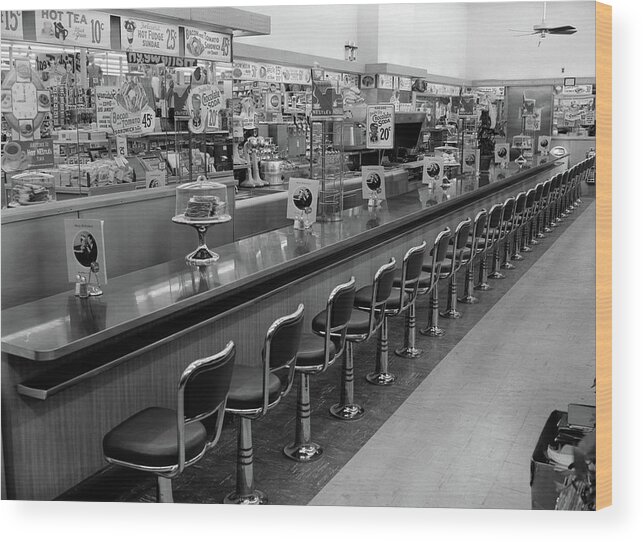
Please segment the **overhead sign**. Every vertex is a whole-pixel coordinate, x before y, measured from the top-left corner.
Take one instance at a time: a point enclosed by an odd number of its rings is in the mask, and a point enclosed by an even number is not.
[[[1,34],[3,39],[23,39],[23,32],[22,11],[3,11],[1,13]]]
[[[400,76],[399,79],[399,90],[404,91],[411,91],[412,89],[412,79],[409,77],[404,77]]]
[[[378,104],[376,105],[368,105],[366,118],[368,134],[367,139],[367,148],[372,149],[389,149],[394,147],[394,127],[395,109],[393,104]]]
[[[185,54],[189,57],[213,61],[232,62],[232,35],[202,30],[191,27],[184,27],[184,36]]]
[[[277,65],[247,61],[235,61],[233,65],[233,71],[232,75],[233,79],[248,81],[260,81],[292,84],[311,85],[311,73],[310,69]]]
[[[145,53],[127,52],[127,60],[128,64],[136,64],[155,65],[162,64],[166,67],[170,68],[181,67],[193,67],[197,65],[197,61],[193,59],[163,55]]]
[[[377,74],[377,88],[384,89],[393,89],[393,76],[388,74]]]
[[[61,44],[72,46],[83,46],[104,49],[111,49],[111,38],[110,15],[100,12],[81,10],[36,10],[35,15],[36,38],[38,42]]]
[[[179,27],[175,25],[136,19],[121,17],[121,45],[122,49],[128,52],[139,52],[163,55],[178,56],[179,50]]]

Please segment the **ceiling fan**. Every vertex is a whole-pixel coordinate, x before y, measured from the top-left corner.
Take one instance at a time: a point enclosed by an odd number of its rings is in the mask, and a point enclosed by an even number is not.
[[[517,30],[509,29],[513,32],[519,32],[516,37],[536,35],[539,35],[538,48],[542,40],[545,39],[548,34],[553,35],[570,35],[576,33],[577,29],[573,26],[569,25],[557,26],[546,26],[546,1],[543,4],[543,16],[541,24],[533,26],[533,31]]]

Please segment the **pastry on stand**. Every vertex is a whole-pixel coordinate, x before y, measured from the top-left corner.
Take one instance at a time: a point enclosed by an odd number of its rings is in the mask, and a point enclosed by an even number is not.
[[[203,176],[199,176],[195,182],[186,183],[178,186],[176,194],[176,214],[171,220],[176,223],[191,226],[197,230],[199,242],[198,248],[186,256],[186,261],[189,265],[198,266],[206,266],[214,263],[219,259],[219,255],[210,250],[206,244],[206,231],[213,225],[228,222],[232,219],[227,212],[227,203],[226,186],[220,183],[209,181]]]

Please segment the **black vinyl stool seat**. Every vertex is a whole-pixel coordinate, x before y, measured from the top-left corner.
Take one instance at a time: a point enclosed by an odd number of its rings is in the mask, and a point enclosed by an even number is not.
[[[252,420],[263,417],[270,409],[274,408],[291,389],[295,373],[295,364],[302,333],[304,317],[304,307],[301,303],[295,312],[277,319],[270,326],[266,334],[261,355],[261,363],[256,367],[237,365],[232,378],[226,411],[236,416],[239,420],[238,427],[236,489],[225,497],[224,504],[261,504],[268,501],[263,493],[255,488],[252,436]]]
[[[200,460],[217,442],[220,436],[235,358],[235,344],[230,341],[222,351],[210,357],[195,361],[184,370],[179,380],[177,395],[177,409],[154,407],[147,408],[133,415],[107,433],[103,439],[103,454],[108,463],[157,474],[158,502],[173,502],[171,479],[180,474],[184,469]],[[206,418],[213,422],[205,425]]]
[[[478,302],[478,298],[474,296],[474,272],[475,258],[480,255],[483,258],[486,249],[488,237],[485,231],[488,220],[488,215],[486,209],[483,209],[475,215],[469,239],[466,250],[474,250],[474,254],[464,255],[468,259],[465,270],[465,290],[463,296],[457,300],[465,304],[474,304]]]
[[[415,300],[418,290],[418,283],[426,250],[426,244],[424,240],[420,245],[410,248],[405,254],[403,258],[401,275],[397,282],[398,286],[393,288],[384,306],[384,317],[379,330],[377,354],[375,364],[375,370],[366,376],[366,380],[371,384],[383,386],[392,385],[397,377],[388,371],[388,318],[406,313],[405,330],[405,345],[395,352],[404,357],[413,357],[415,326]],[[361,310],[370,310],[373,297],[372,286],[368,286],[357,291],[355,306]]]
[[[386,303],[391,294],[396,264],[395,259],[391,258],[389,262],[377,270],[370,288],[371,298],[361,309],[352,311],[346,330],[345,344],[342,367],[340,394],[340,401],[329,408],[331,415],[341,420],[357,420],[365,414],[362,406],[354,402],[354,344],[366,341],[379,330],[384,322]],[[360,305],[355,300],[354,307],[359,309]],[[313,319],[313,328],[317,320]],[[378,344],[378,350],[382,347]]]
[[[315,334],[303,334],[297,355],[295,370],[299,377],[295,439],[293,443],[284,447],[284,454],[291,459],[300,462],[314,461],[320,457],[323,451],[320,445],[312,441],[311,430],[310,376],[326,371],[343,353],[347,328],[352,313],[355,296],[355,278],[351,277],[348,282],[335,287],[329,295],[325,309],[313,318],[312,329]]]
[[[489,253],[494,254],[494,250],[497,246],[499,242],[500,230],[503,207],[501,203],[493,205],[488,215],[485,229],[483,231],[483,237],[478,238],[478,246],[482,243],[482,252],[479,258],[480,262],[479,267],[478,280],[478,284],[474,286],[474,290],[485,291],[491,290],[492,286],[487,282],[488,274],[487,276],[488,266],[487,262]]]
[[[431,261],[423,265],[422,272],[420,276],[420,284],[425,283],[427,275],[429,278],[429,286],[425,293],[432,295],[428,313],[427,326],[419,331],[424,335],[438,337],[444,334],[444,330],[438,326],[439,314],[439,305],[438,288],[439,280],[449,278],[451,260],[447,259],[447,253],[452,240],[451,230],[447,227],[436,236],[433,247],[430,253],[432,257]]]

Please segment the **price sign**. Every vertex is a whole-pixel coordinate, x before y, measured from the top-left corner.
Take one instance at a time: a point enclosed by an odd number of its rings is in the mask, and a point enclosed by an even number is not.
[[[84,46],[103,49],[111,49],[111,40],[110,15],[105,13],[82,10],[75,11],[71,10],[37,10],[35,14],[36,40],[40,42],[69,45],[70,46]]]
[[[394,147],[394,124],[395,110],[393,104],[380,104],[376,105],[368,105],[366,118],[367,122],[367,148],[372,149],[389,149]]]
[[[394,89],[393,82],[393,76],[388,74],[378,74],[377,79],[377,88],[384,89]]]
[[[1,33],[3,39],[23,39],[23,32],[22,11],[3,11],[1,13]]]
[[[232,35],[202,30],[190,27],[184,27],[184,41],[186,56],[215,61],[232,62]]]
[[[178,56],[179,52],[179,27],[175,25],[121,17],[121,45],[122,49],[128,52],[138,52],[165,55]]]
[[[148,112],[144,112],[141,116],[141,123],[144,131],[149,130],[153,127],[154,119],[154,117],[152,113]]]
[[[127,137],[123,135],[119,135],[117,136],[116,137],[116,144],[117,152],[118,156],[128,156],[127,139]]]

